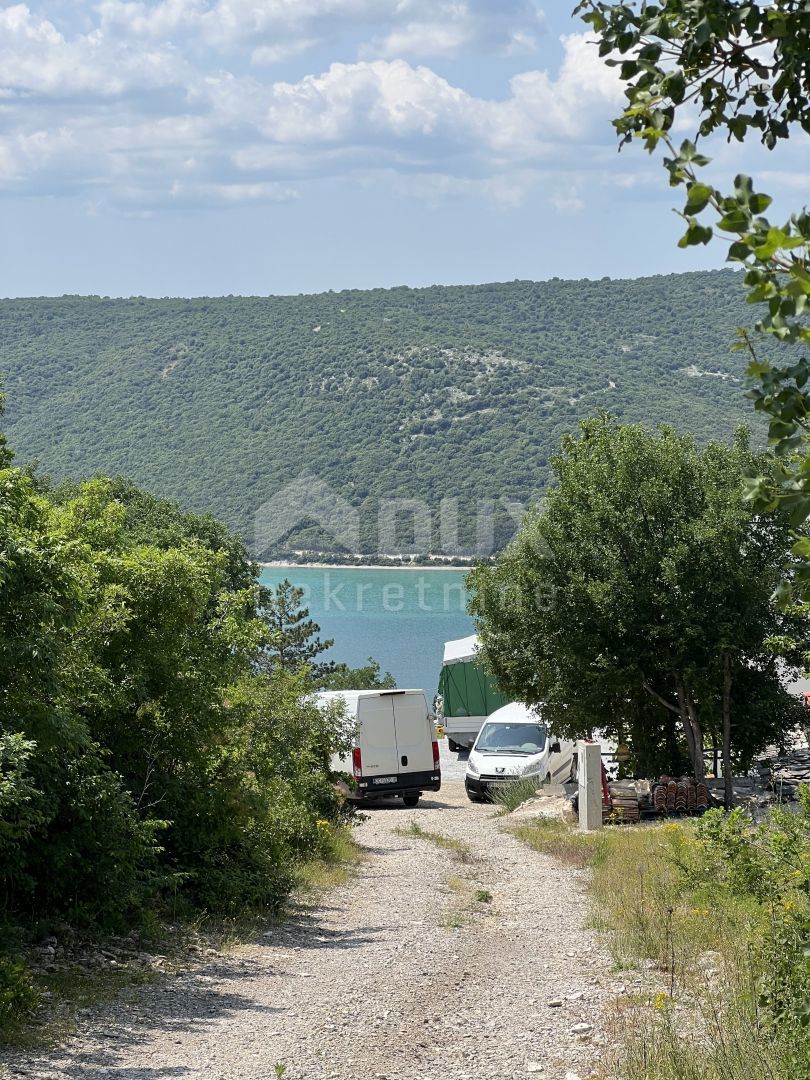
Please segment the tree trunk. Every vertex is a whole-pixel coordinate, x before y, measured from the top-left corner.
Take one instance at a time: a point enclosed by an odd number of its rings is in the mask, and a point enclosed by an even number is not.
[[[696,780],[703,783],[706,777],[704,751],[704,739],[696,705],[687,692],[686,701],[687,709],[694,739],[694,757],[693,762]]]
[[[679,679],[676,683],[677,694],[679,703],[679,712],[681,723],[687,743],[688,754],[694,771],[696,767],[695,744],[694,734],[686,702],[686,692],[682,683]]]
[[[696,704],[687,691],[681,678],[674,674],[678,703],[677,709],[654,689],[646,678],[642,678],[642,687],[657,700],[680,719],[687,743],[688,750],[696,779],[701,782],[705,781],[704,742]]]
[[[733,783],[731,753],[731,687],[732,683],[731,662],[729,655],[724,653],[723,661],[722,723],[723,727],[722,738],[723,738],[722,753],[724,781],[725,807],[727,811],[733,808]]]

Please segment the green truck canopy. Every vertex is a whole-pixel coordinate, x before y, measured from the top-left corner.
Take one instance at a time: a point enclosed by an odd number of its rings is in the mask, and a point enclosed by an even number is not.
[[[469,637],[446,643],[438,689],[443,701],[443,715],[448,718],[465,717],[485,717],[511,700],[498,690],[492,677],[487,674],[477,661],[478,642],[475,634]]]

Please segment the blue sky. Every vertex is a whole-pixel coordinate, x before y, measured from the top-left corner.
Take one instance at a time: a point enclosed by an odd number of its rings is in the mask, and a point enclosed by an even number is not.
[[[635,146],[618,153],[609,120],[621,108],[621,89],[570,12],[574,0],[261,0],[43,0],[3,6],[0,0],[0,295],[95,293],[103,295],[196,295],[290,293],[406,284],[461,283],[520,278],[633,276],[722,265],[722,250],[677,251],[678,222],[661,164]],[[807,144],[782,151],[779,171],[758,149],[714,146],[718,176],[766,169],[767,189],[792,207],[808,184]]]

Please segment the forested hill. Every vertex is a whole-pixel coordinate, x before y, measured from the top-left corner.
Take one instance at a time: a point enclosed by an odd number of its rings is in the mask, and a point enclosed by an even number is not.
[[[189,509],[211,511],[251,539],[255,508],[303,472],[322,479],[362,509],[364,545],[374,551],[377,499],[417,495],[436,508],[443,497],[459,496],[462,525],[471,523],[478,498],[526,500],[545,484],[548,457],[579,418],[602,406],[627,421],[669,422],[701,439],[728,435],[740,421],[754,422],[751,406],[743,397],[744,355],[730,350],[737,326],[751,323],[738,275],[724,271],[625,280],[524,282],[471,286],[359,291],[284,297],[110,300],[93,296],[0,300],[0,370],[7,395],[7,431],[21,461],[35,459],[53,479],[120,473]],[[319,542],[312,531],[291,538],[289,546]]]

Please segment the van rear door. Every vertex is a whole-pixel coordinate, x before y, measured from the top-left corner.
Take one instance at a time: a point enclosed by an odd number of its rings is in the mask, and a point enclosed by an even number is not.
[[[425,698],[421,693],[391,695],[394,715],[398,772],[423,772],[432,771],[434,767],[432,743],[433,736]]]
[[[395,730],[393,705],[390,696],[375,696],[360,697],[358,703],[359,739],[362,763],[362,773],[364,777],[382,776],[395,778],[399,771]]]

